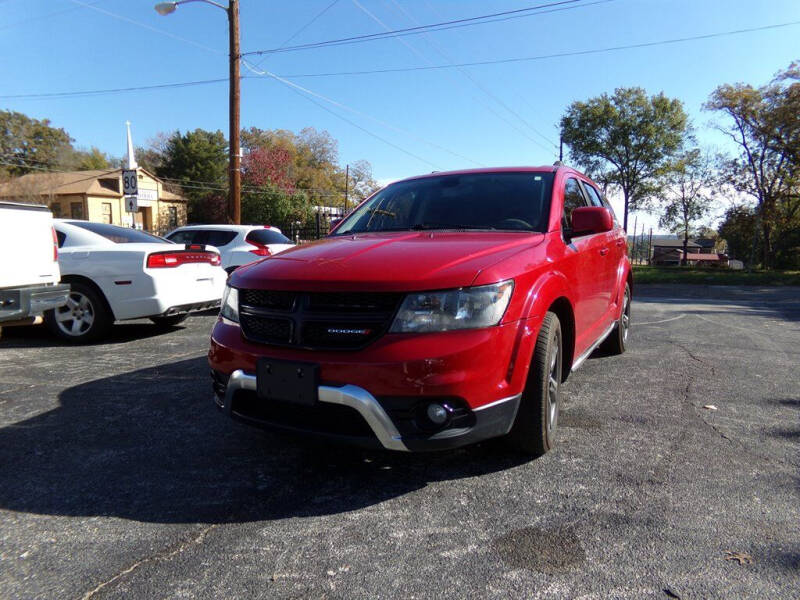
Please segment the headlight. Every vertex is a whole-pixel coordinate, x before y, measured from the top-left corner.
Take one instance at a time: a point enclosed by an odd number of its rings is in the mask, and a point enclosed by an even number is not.
[[[499,323],[508,305],[513,289],[513,279],[495,284],[447,291],[415,293],[407,294],[391,327],[390,332],[427,332],[490,327]]]
[[[226,285],[225,291],[222,299],[221,306],[220,315],[229,320],[238,323],[239,321],[238,304],[238,289]]]

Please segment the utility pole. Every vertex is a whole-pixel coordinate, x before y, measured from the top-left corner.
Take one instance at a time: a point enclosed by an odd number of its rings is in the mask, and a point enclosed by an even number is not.
[[[229,86],[229,110],[230,114],[229,151],[229,186],[230,190],[229,205],[229,218],[235,224],[241,224],[241,175],[240,136],[240,61],[239,0],[230,0],[227,9],[229,24],[230,63]]]
[[[647,257],[647,264],[650,265],[651,263],[652,240],[652,226],[649,230],[648,250]]]
[[[349,164],[347,164],[346,167],[345,190],[344,212],[343,216],[347,214],[349,194]]]

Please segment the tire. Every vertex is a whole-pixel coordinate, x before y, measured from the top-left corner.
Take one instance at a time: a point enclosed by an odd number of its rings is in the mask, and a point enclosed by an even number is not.
[[[181,323],[187,319],[189,315],[186,314],[167,316],[151,317],[149,318],[154,324],[160,328],[167,329],[177,325]]]
[[[626,282],[623,299],[623,307],[619,318],[613,330],[603,344],[603,348],[608,354],[615,355],[621,354],[625,352],[630,328],[630,312],[631,296],[630,287]]]
[[[56,309],[46,311],[44,315],[46,324],[54,334],[69,343],[82,344],[94,342],[108,335],[114,320],[104,298],[93,287],[82,282],[72,282],[67,304]]]
[[[561,401],[561,390],[563,351],[563,344],[561,328],[558,317],[552,312],[547,312],[539,332],[526,385],[514,423],[508,437],[509,441],[514,448],[533,457],[538,457],[546,453],[554,446],[558,417]]]

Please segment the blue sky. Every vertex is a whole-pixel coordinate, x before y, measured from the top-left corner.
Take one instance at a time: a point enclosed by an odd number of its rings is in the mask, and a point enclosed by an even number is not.
[[[706,126],[713,116],[700,110],[709,93],[720,83],[742,81],[761,85],[800,56],[800,25],[702,40],[610,52],[453,69],[323,77],[297,77],[306,74],[422,66],[557,54],[674,39],[800,21],[800,3],[795,0],[580,0],[554,12],[428,34],[271,55],[259,66],[318,95],[315,99],[334,115],[308,100],[305,92],[243,68],[242,127],[297,129],[309,126],[327,130],[338,140],[341,164],[364,158],[372,162],[375,178],[385,181],[433,170],[480,166],[548,164],[557,158],[558,121],[568,103],[623,86],[641,86],[651,93],[662,91],[683,101],[703,143],[724,147],[725,140]],[[95,146],[117,157],[124,152],[124,121],[131,120],[135,144],[143,145],[158,132],[199,128],[227,130],[227,83],[72,98],[6,98],[10,95],[132,87],[227,77],[227,24],[224,12],[198,2],[182,6],[173,14],[162,18],[153,9],[153,0],[0,0],[0,108],[16,110],[65,128],[81,147]],[[290,45],[327,40],[534,6],[548,1],[338,0],[299,0],[293,3],[241,0],[242,52],[279,47],[328,6],[328,10],[294,37]]]

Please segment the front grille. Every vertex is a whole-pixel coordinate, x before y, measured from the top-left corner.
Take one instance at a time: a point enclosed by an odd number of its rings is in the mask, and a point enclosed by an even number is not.
[[[264,344],[299,347],[313,349],[349,350],[362,348],[383,335],[389,329],[403,294],[389,293],[292,292],[264,290],[240,290],[240,322],[243,334],[248,340]]]

